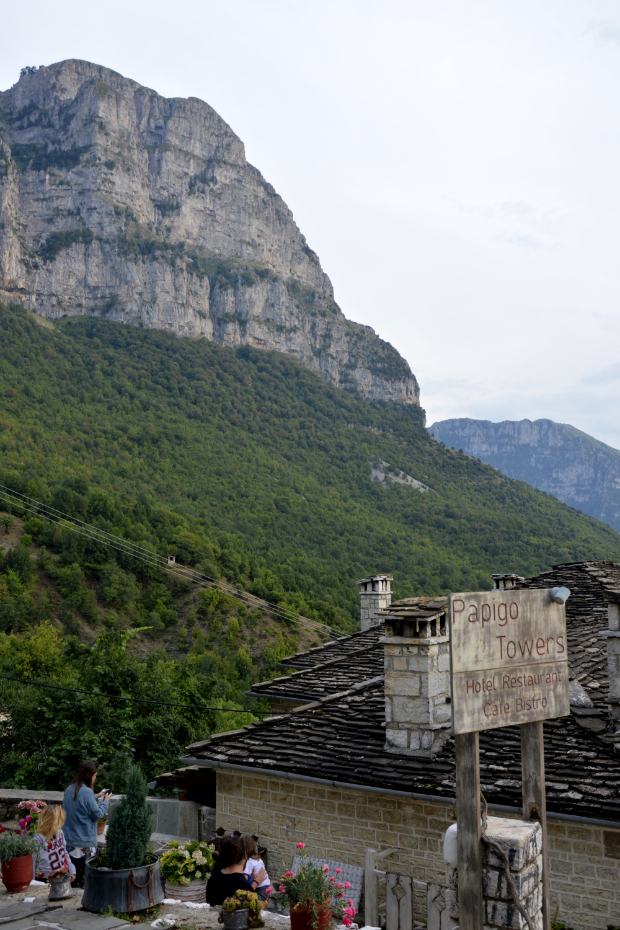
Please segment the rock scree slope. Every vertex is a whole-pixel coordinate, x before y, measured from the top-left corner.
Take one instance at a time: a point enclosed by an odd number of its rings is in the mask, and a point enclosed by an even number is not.
[[[465,418],[456,418],[434,423],[428,428],[433,436],[448,446],[461,450],[500,470],[509,477],[524,481],[530,485],[553,495],[565,503],[609,525],[620,533],[620,452],[570,425],[557,423],[548,419],[495,422]]]
[[[194,97],[169,99],[109,69],[81,60],[68,60],[24,73],[13,87],[0,94],[0,300],[21,305],[49,319],[83,314],[210,340],[233,347],[247,345],[284,352],[321,374],[326,381],[370,399],[419,405],[419,387],[406,361],[370,328],[347,320],[334,300],[332,285],[283,200],[246,159],[243,142],[208,104]]]

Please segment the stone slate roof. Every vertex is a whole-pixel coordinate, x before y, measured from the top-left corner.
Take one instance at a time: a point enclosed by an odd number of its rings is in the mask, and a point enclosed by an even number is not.
[[[256,693],[290,699],[310,699],[316,702],[231,733],[223,733],[187,748],[197,758],[239,766],[306,775],[367,787],[454,797],[454,742],[451,738],[433,761],[385,752],[385,709],[382,673],[384,624],[286,659],[280,664],[301,669],[297,674],[255,686]],[[565,563],[531,579],[512,579],[516,589],[567,586],[572,592],[567,604],[567,626],[571,679],[579,683],[594,709],[574,708],[574,714],[600,714],[601,730],[605,725],[608,684],[606,639],[600,634],[607,628],[607,600],[620,600],[620,564],[611,562]],[[597,735],[572,716],[544,723],[548,810],[620,822],[620,753],[615,752],[606,732]],[[486,731],[480,734],[482,787],[489,802],[519,807],[521,800],[520,740],[518,727]],[[405,599],[394,603],[385,612],[405,623],[445,613],[446,597]]]
[[[198,759],[270,771],[304,775],[378,789],[388,789],[454,798],[454,742],[451,738],[433,761],[385,752],[385,715],[383,682],[370,682],[345,692],[232,732],[219,734],[188,747],[188,752]],[[570,717],[544,723],[548,809],[553,812],[582,815],[616,822],[620,821],[620,755]],[[481,732],[481,782],[487,800],[492,803],[521,806],[520,734],[517,727]]]
[[[331,659],[344,657],[364,646],[368,646],[378,644],[385,631],[382,623],[365,631],[359,631],[312,649],[282,659],[279,663],[282,668],[310,669],[322,664]]]
[[[554,566],[552,570],[529,579],[523,579],[515,582],[515,590],[534,589],[566,585],[572,593],[566,604],[567,632],[571,677],[577,679],[596,708],[604,709],[608,703],[609,689],[606,639],[600,634],[608,628],[607,609],[608,600],[620,600],[620,564],[608,561],[594,561],[579,563],[567,563]]]
[[[554,566],[551,571],[542,573],[532,578],[518,580],[515,584],[515,589],[537,589],[564,585],[570,589],[571,595],[566,604],[567,619],[604,617],[606,626],[607,620],[607,600],[620,600],[620,563],[608,561],[592,561],[576,563],[565,563]]]
[[[309,669],[298,671],[290,675],[255,684],[247,694],[260,697],[277,698],[289,701],[299,701],[307,703],[350,688],[357,684],[383,675],[384,669],[383,646],[376,642],[371,644],[367,643],[356,650],[352,650],[344,656],[330,659]]]
[[[620,564],[608,562],[590,562],[555,566],[553,570],[530,579],[523,579],[515,585],[519,589],[565,586],[572,591],[567,603],[567,631],[570,676],[578,681],[598,712],[606,710],[609,690],[606,641],[601,634],[607,627],[607,597],[613,597],[617,578],[620,585]],[[361,631],[321,647],[283,659],[280,665],[302,669],[293,675],[254,685],[250,693],[263,697],[271,696],[286,700],[314,700],[347,689],[383,673],[383,647],[380,641],[385,632],[384,623],[367,631]],[[403,599],[393,603],[384,612],[405,622],[436,615],[447,608],[447,597],[419,597]]]

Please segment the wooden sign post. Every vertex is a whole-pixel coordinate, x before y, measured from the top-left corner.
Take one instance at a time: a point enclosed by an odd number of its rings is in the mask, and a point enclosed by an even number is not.
[[[452,705],[452,714],[456,745],[457,820],[460,930],[480,930],[483,925],[479,755],[478,734],[482,730],[518,724],[521,728],[523,815],[525,820],[539,820],[543,831],[543,917],[545,930],[549,930],[549,918],[543,720],[570,714],[568,658],[564,604],[554,602],[550,589],[520,591],[509,590],[451,595],[449,599]]]

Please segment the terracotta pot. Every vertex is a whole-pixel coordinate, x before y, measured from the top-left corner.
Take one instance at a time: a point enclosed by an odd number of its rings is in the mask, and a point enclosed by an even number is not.
[[[14,858],[3,864],[1,868],[2,880],[9,894],[18,893],[26,891],[34,877],[33,857],[29,855]]]
[[[97,823],[97,834],[99,835],[103,834],[107,825],[107,820],[102,823]]]
[[[332,914],[331,909],[321,905],[317,906],[318,927],[313,927],[314,916],[312,906],[291,905],[290,910],[291,930],[331,930],[332,924]]]

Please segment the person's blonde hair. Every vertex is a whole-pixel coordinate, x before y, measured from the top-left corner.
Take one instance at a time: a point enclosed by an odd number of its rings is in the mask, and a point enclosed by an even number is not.
[[[61,805],[48,805],[40,814],[37,825],[37,831],[46,838],[48,839],[58,833],[64,824],[66,817],[66,813]]]

